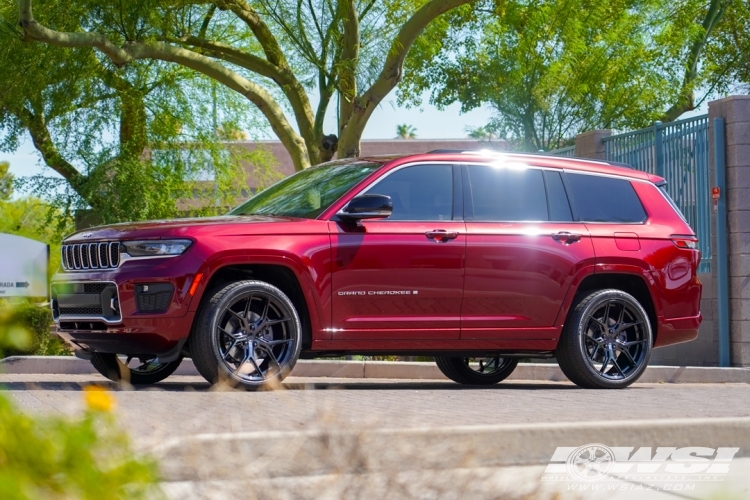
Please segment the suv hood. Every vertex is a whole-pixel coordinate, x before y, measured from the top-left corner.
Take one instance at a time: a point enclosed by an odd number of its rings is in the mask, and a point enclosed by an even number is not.
[[[65,243],[78,242],[90,242],[106,240],[121,240],[126,238],[157,239],[168,233],[174,235],[176,230],[194,227],[199,227],[236,224],[249,224],[292,222],[302,220],[296,218],[273,216],[252,215],[250,216],[221,216],[197,218],[189,218],[149,221],[121,223],[91,228],[75,232],[63,240]]]

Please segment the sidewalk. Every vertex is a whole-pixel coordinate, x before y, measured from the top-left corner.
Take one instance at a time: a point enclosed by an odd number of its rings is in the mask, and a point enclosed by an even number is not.
[[[299,377],[329,377],[334,378],[373,379],[447,380],[434,363],[425,362],[350,361],[336,360],[299,360],[290,376]],[[639,379],[639,383],[750,383],[750,368],[683,367],[667,366],[649,366],[643,376]],[[0,373],[17,374],[97,374],[90,362],[70,356],[16,356],[0,360]],[[568,380],[555,363],[520,363],[508,380],[563,381]],[[174,375],[198,376],[198,373],[190,359],[185,359]]]

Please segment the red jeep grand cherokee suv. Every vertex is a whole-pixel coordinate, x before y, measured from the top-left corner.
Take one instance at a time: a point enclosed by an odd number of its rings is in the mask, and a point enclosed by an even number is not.
[[[209,382],[227,381],[250,390],[288,375],[298,358],[360,354],[430,355],[448,378],[463,384],[493,384],[508,377],[522,357],[555,357],[570,381],[587,388],[623,388],[636,381],[646,368],[653,348],[696,339],[701,317],[699,306],[702,286],[696,274],[700,258],[695,235],[664,190],[663,178],[601,162],[530,155],[440,151],[422,155],[347,159],[313,167],[286,178],[222,217],[110,225],[75,233],[63,242],[63,267],[51,283],[52,309],[60,333],[106,377],[138,384],[158,382],[173,372],[186,355]]]

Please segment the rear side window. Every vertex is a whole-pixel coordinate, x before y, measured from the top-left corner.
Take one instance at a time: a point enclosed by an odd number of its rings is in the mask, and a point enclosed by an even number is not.
[[[580,220],[586,222],[635,223],[642,223],[646,218],[646,213],[629,180],[599,176],[570,173],[566,173]]]
[[[468,170],[473,203],[473,221],[549,221],[545,186],[542,171],[535,169],[515,169],[489,166],[469,165]]]

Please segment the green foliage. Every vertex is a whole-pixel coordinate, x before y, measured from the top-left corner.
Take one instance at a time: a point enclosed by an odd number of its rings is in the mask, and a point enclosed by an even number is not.
[[[49,278],[60,265],[60,245],[62,235],[72,232],[73,228],[73,219],[53,205],[32,197],[27,197],[12,201],[0,201],[0,233],[14,234],[43,242],[50,245],[50,260],[48,270]]]
[[[0,323],[2,331],[0,335],[0,346],[5,344],[5,348],[0,349],[0,355],[6,356],[21,355],[66,355],[70,353],[67,347],[59,339],[50,337],[50,327],[52,323],[52,316],[49,307],[34,304],[21,300],[16,301],[0,300]]]
[[[407,124],[397,125],[396,134],[396,139],[414,139],[417,137],[416,132],[416,128]]]
[[[56,222],[59,234],[68,229],[67,222],[77,210],[92,209],[101,223],[215,213],[247,196],[246,189],[247,167],[262,182],[279,178],[268,155],[241,148],[229,148],[224,140],[237,137],[237,130],[248,129],[259,130],[261,125],[247,109],[244,98],[229,89],[214,85],[211,79],[184,67],[153,61],[141,61],[120,69],[92,49],[71,50],[34,43],[23,43],[13,26],[18,20],[17,5],[0,6],[0,19],[6,27],[0,31],[0,89],[0,150],[13,152],[28,133],[46,165],[60,176],[45,174],[16,180],[19,189],[51,203],[50,221]],[[61,2],[49,0],[34,3],[34,10],[59,26],[75,31],[86,25],[112,21],[105,7],[86,2]]]
[[[14,176],[9,171],[10,164],[7,162],[0,162],[0,201],[5,201],[10,199],[13,193],[13,182]]]
[[[152,498],[156,496],[157,467],[153,461],[135,456],[126,435],[117,428],[109,412],[114,404],[113,397],[105,392],[88,390],[86,394],[87,409],[83,415],[72,419],[60,416],[34,417],[18,412],[5,397],[0,396],[0,498],[11,500],[50,499],[127,499]],[[44,314],[35,306],[23,303],[1,302],[0,309],[0,350],[12,349],[30,345],[34,336],[28,330],[41,331],[44,327],[49,331],[49,309]]]
[[[579,132],[597,128],[638,128],[657,118],[674,98],[676,90],[667,70],[670,62],[656,38],[664,28],[664,3],[648,0],[614,0],[607,2],[591,0],[552,0],[541,2],[515,0],[495,3],[484,2],[475,9],[457,11],[441,24],[437,23],[423,37],[423,41],[409,59],[409,69],[398,95],[403,103],[419,104],[423,92],[430,91],[430,101],[441,108],[460,101],[463,112],[484,105],[490,106],[496,114],[485,130],[509,141],[517,148],[533,151],[562,147]],[[437,56],[438,63],[427,62]]]

